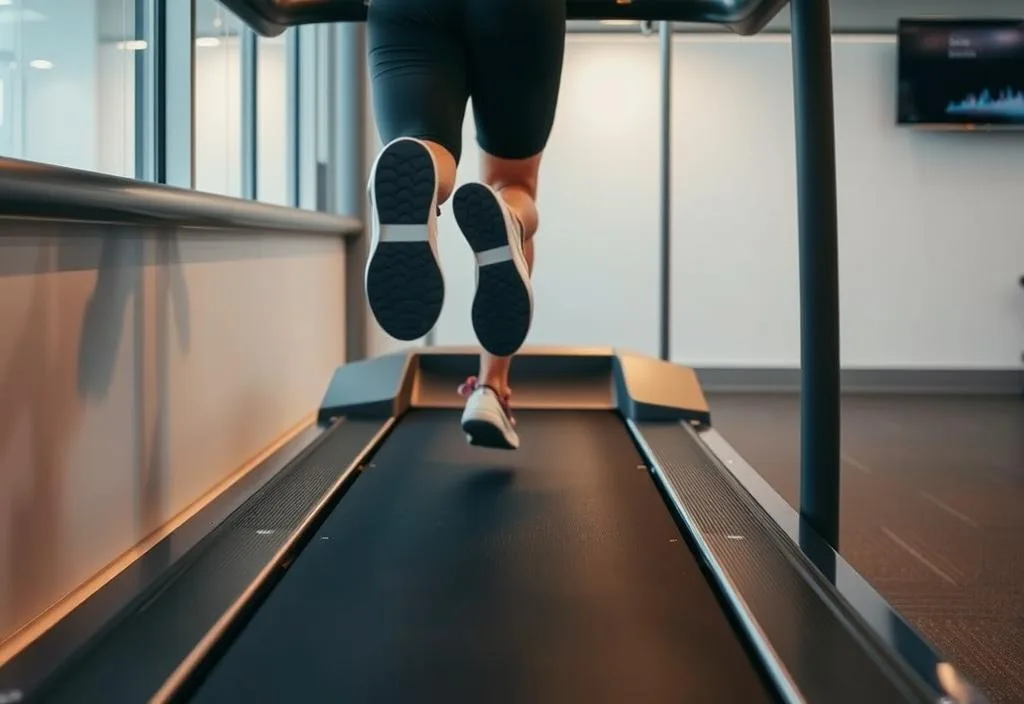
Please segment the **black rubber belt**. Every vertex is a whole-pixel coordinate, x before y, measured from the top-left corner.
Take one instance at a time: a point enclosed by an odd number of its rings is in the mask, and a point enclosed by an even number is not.
[[[592,702],[767,701],[771,699],[673,520],[619,417],[609,412],[526,411],[517,416],[524,447],[513,453],[467,447],[455,411],[414,411],[398,424],[379,452],[205,680],[195,696],[199,701],[383,701]]]

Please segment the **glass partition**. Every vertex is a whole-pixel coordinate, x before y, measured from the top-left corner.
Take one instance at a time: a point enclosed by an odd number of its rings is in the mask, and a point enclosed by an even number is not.
[[[146,167],[139,147],[146,133],[145,95],[152,89],[151,75],[152,31],[152,0],[0,0],[0,155],[129,177],[146,177]]]
[[[233,196],[242,195],[242,23],[215,0],[196,0],[195,35],[194,138],[195,188],[202,191]]]
[[[258,200],[281,205],[289,205],[289,178],[292,173],[291,125],[294,101],[289,84],[292,77],[289,69],[292,62],[289,58],[297,29],[291,29],[275,38],[259,38],[257,46],[256,87],[256,146],[257,150],[256,171],[256,196]]]

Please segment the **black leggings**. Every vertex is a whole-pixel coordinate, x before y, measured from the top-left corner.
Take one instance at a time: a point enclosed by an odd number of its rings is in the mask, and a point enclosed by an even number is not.
[[[448,149],[458,162],[461,156],[463,123],[468,99],[472,98],[478,144],[485,153],[504,159],[523,159],[543,152],[552,128],[559,91],[565,43],[566,0],[370,0],[368,18],[368,56],[376,124],[385,144],[398,137],[413,137],[436,142]]]

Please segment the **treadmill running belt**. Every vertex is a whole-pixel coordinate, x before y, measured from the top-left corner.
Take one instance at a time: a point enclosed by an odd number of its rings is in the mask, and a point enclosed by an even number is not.
[[[611,412],[530,411],[517,414],[523,447],[514,453],[468,447],[461,433],[456,410],[420,410],[406,416],[209,674],[195,696],[200,702],[251,701],[756,702],[771,699],[671,517],[621,419]]]

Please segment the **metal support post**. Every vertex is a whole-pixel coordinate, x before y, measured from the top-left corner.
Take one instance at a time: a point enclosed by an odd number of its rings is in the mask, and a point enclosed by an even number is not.
[[[334,56],[330,64],[334,72],[331,87],[333,92],[331,130],[335,137],[330,154],[332,171],[336,176],[333,192],[335,212],[357,218],[365,224],[362,236],[346,239],[346,261],[345,302],[346,310],[346,361],[350,362],[365,358],[368,352],[367,316],[368,308],[363,284],[369,237],[366,231],[367,199],[366,195],[367,165],[367,126],[368,106],[366,82],[366,36],[364,23],[342,23],[334,29]]]
[[[828,0],[791,0],[791,7],[795,102],[798,192],[801,326],[801,474],[800,511],[804,520],[834,548],[838,548],[839,528],[840,446],[840,369],[837,198],[830,6]]]
[[[241,145],[242,174],[241,181],[241,197],[255,200],[258,196],[258,94],[258,37],[249,27],[241,30],[241,72],[242,76]]]
[[[663,21],[660,26],[661,85],[660,186],[660,221],[659,225],[660,245],[660,359],[668,361],[670,358],[671,332],[671,206],[672,112],[672,49],[673,27],[672,22]]]

